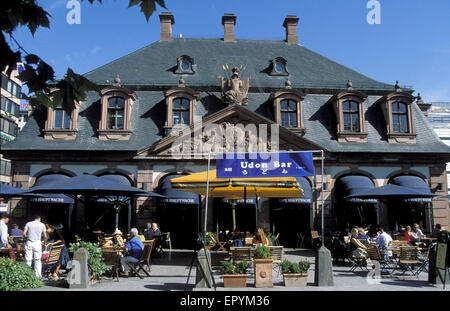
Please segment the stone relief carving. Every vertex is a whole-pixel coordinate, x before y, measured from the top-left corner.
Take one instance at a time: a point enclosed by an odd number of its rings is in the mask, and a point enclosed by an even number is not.
[[[240,79],[240,72],[241,69],[236,66],[232,68],[232,75],[230,79],[225,79],[224,77],[220,76],[222,92],[222,97],[223,101],[229,105],[237,104],[240,105],[244,105],[244,106],[248,104],[248,97],[247,97],[249,86],[249,82],[250,78],[243,80]]]

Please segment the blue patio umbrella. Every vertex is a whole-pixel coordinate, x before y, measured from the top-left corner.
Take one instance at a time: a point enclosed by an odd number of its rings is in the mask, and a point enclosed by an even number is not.
[[[397,199],[418,198],[431,198],[437,195],[430,192],[421,191],[416,189],[405,187],[400,186],[392,184],[387,184],[387,185],[372,189],[362,189],[349,195],[344,198],[359,198],[388,199],[392,199],[399,198]]]
[[[73,177],[64,180],[55,182],[50,182],[47,184],[34,187],[27,192],[36,193],[50,193],[71,194],[75,195],[75,200],[78,195],[101,196],[109,197],[114,196],[116,200],[110,200],[114,202],[114,207],[116,211],[116,221],[115,225],[117,229],[121,202],[120,199],[121,196],[145,196],[166,198],[164,196],[151,192],[140,189],[114,181],[110,179],[100,177],[88,174],[85,174]]]
[[[25,190],[18,188],[9,186],[4,184],[0,184],[0,197],[4,198],[19,197],[40,197],[40,195],[38,194],[27,193],[26,190]]]

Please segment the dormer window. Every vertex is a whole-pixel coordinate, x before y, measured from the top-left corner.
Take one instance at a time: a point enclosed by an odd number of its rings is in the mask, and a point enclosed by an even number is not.
[[[190,57],[186,55],[183,55],[177,58],[177,68],[175,72],[177,74],[194,74],[195,72],[193,69],[194,60]]]
[[[393,128],[393,132],[398,133],[408,133],[409,131],[408,120],[407,105],[405,103],[398,101],[392,103],[392,116]]]
[[[377,102],[380,106],[383,112],[386,124],[386,130],[387,138],[389,143],[416,143],[416,135],[412,115],[412,105],[415,99],[412,95],[406,92],[402,92],[397,83],[395,92],[389,94],[379,99]]]
[[[303,100],[305,96],[304,94],[296,90],[292,89],[286,89],[272,94],[270,98],[273,102],[275,122],[295,132],[303,133],[305,129],[304,130],[303,117],[302,119],[303,111]]]
[[[181,97],[180,97],[173,99],[173,125],[183,124],[188,125],[190,124],[190,103],[189,99]]]
[[[271,70],[270,75],[281,76],[285,76],[289,75],[286,68],[286,63],[287,63],[285,59],[281,57],[277,57],[271,61]]]
[[[124,117],[125,99],[121,97],[112,97],[108,99],[108,129],[123,129],[124,127]]]
[[[343,107],[344,127],[344,131],[355,132],[359,132],[360,130],[360,124],[359,115],[360,117],[359,108],[359,103],[355,101],[351,100],[346,100],[348,101],[343,102]]]
[[[193,124],[196,106],[199,99],[200,95],[191,89],[180,83],[180,86],[172,89],[165,92],[167,112],[166,117],[166,121],[165,125],[166,133],[168,133],[173,126],[178,125],[189,125]]]
[[[337,138],[338,142],[365,143],[367,140],[367,135],[365,127],[364,108],[364,102],[367,96],[359,91],[354,90],[349,85],[347,91],[341,92],[330,99],[332,103],[336,116],[337,132]]]
[[[75,103],[75,107],[70,116],[67,113],[60,104],[56,108],[47,107],[47,118],[45,124],[45,128],[43,129],[44,139],[49,140],[72,140],[76,138],[77,132],[77,124],[79,108],[79,103]]]
[[[285,127],[297,127],[298,123],[297,121],[298,117],[298,102],[294,100],[289,99],[285,99],[280,102],[280,103],[281,125]]]
[[[116,76],[117,83],[113,86],[108,87],[100,91],[101,97],[101,119],[99,124],[98,135],[100,140],[128,140],[131,135],[131,115],[133,103],[137,100],[136,94],[127,88],[120,86],[120,79]]]
[[[53,128],[56,129],[70,129],[70,116],[65,112],[61,106],[59,106],[55,108],[53,113],[54,115]]]

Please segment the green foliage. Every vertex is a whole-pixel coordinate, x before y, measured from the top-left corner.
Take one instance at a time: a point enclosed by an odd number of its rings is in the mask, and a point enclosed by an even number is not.
[[[300,274],[306,274],[308,270],[310,265],[309,262],[305,261],[301,261],[298,263],[294,263],[286,259],[281,263],[282,271],[283,273],[288,274],[295,274],[293,273]]]
[[[225,274],[234,274],[235,272],[235,266],[232,262],[228,261],[222,261],[222,273]]]
[[[213,245],[217,243],[217,242],[214,237],[214,233],[212,232],[207,232],[206,235],[206,244],[209,245]]]
[[[304,274],[308,272],[310,265],[310,263],[306,261],[300,261],[298,264],[300,269],[300,273]]]
[[[0,257],[0,291],[16,291],[28,288],[37,288],[43,286],[43,282],[36,278],[34,270],[23,262],[17,262],[10,258],[6,258]]]
[[[246,274],[248,268],[248,264],[247,261],[244,260],[237,264],[233,264],[232,262],[228,261],[222,261],[222,273],[225,274]]]
[[[247,261],[244,260],[242,261],[236,265],[236,270],[237,274],[246,274],[248,268],[248,264]]]
[[[87,250],[89,254],[88,265],[90,272],[98,277],[105,273],[108,267],[103,263],[102,258],[102,251],[98,243],[93,243],[81,241],[77,243],[71,243],[69,246],[69,251],[75,253],[78,249],[83,248]]]
[[[75,107],[76,102],[84,101],[88,91],[95,91],[99,92],[99,87],[95,84],[82,76],[74,73],[69,67],[62,80],[55,81],[54,72],[53,68],[44,61],[37,55],[27,53],[13,36],[13,32],[19,27],[23,26],[27,27],[33,36],[39,27],[50,28],[50,14],[37,4],[35,0],[2,0],[0,14],[0,56],[0,71],[4,71],[7,67],[7,72],[8,77],[16,67],[17,63],[24,63],[24,69],[19,75],[19,79],[27,86],[29,91],[28,96],[23,94],[23,98],[27,99],[33,108],[50,107],[54,108],[60,105],[70,115]],[[156,10],[156,4],[166,9],[164,0],[129,0],[129,7],[139,5],[147,21]],[[13,50],[5,39],[7,34],[17,46],[17,52]],[[102,3],[102,0],[88,0],[89,3],[97,2]],[[50,88],[55,89],[50,96]],[[26,53],[24,58],[22,52]]]
[[[271,252],[269,248],[266,246],[260,245],[256,247],[254,251],[254,255],[255,259],[271,259]]]
[[[270,231],[269,233],[265,233],[266,237],[269,241],[272,245],[275,237]]]

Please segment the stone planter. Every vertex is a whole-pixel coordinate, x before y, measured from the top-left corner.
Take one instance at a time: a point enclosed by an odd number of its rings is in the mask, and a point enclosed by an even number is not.
[[[255,268],[255,287],[273,287],[273,260],[271,259],[256,259],[254,260]]]
[[[308,274],[300,274],[295,273],[285,274],[283,273],[284,286],[289,287],[297,287],[306,286],[307,284],[307,280]]]
[[[246,283],[248,275],[249,274],[226,274],[222,275],[224,282],[224,287],[246,287]]]

